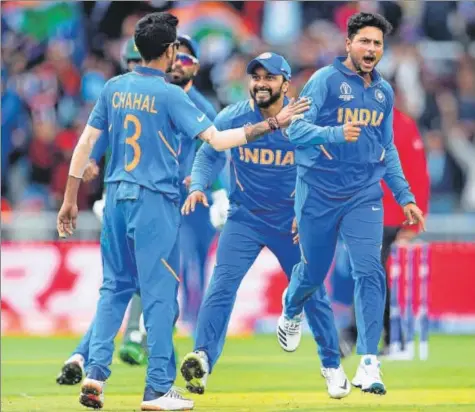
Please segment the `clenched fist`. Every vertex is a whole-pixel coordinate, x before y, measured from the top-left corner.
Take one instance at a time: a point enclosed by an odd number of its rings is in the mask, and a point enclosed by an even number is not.
[[[357,141],[359,136],[361,132],[361,126],[365,125],[365,123],[363,122],[347,122],[343,127],[343,132],[345,139],[345,141],[352,142]]]

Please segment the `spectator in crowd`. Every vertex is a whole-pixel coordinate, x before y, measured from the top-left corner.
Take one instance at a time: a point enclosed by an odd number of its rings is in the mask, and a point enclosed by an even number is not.
[[[475,5],[471,1],[449,2],[350,1],[336,2],[280,2],[276,4],[235,1],[210,5],[199,2],[174,2],[157,0],[130,2],[55,2],[36,10],[34,3],[24,8],[13,2],[2,8],[2,153],[2,196],[7,197],[13,209],[24,208],[47,209],[55,208],[60,178],[52,176],[67,156],[67,146],[73,139],[66,139],[96,97],[95,91],[101,83],[120,72],[120,48],[140,17],[150,11],[171,9],[180,15],[182,28],[202,42],[202,66],[195,84],[220,107],[247,97],[244,66],[249,57],[271,46],[287,57],[294,70],[291,96],[296,96],[314,70],[328,63],[334,56],[342,53],[336,40],[350,15],[358,11],[380,12],[394,24],[396,33],[387,40],[385,58],[379,67],[386,78],[393,78],[403,97],[406,112],[417,121],[425,141],[433,194],[430,212],[474,211],[475,207],[473,158],[475,106],[473,56],[460,56],[461,49],[474,50]],[[85,196],[85,207],[89,207],[103,190],[95,184]],[[272,28],[283,10],[288,18],[278,22],[279,32]],[[48,30],[37,30],[31,19],[36,19]],[[210,12],[205,22],[200,15],[199,10]],[[448,101],[447,94],[456,102],[456,111]]]

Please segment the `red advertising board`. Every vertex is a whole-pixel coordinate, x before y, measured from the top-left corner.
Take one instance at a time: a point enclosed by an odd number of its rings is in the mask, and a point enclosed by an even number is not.
[[[5,243],[1,245],[1,282],[2,334],[39,334],[43,335],[71,333],[81,333],[85,331],[94,314],[102,277],[99,243],[50,242],[40,243]],[[446,317],[475,320],[475,244],[469,243],[451,244],[437,243],[430,246],[429,273],[429,314],[431,319],[440,319]],[[281,310],[281,295],[287,283],[276,258],[267,250],[263,250],[241,285],[230,325],[230,334],[252,333],[260,320],[277,318]],[[209,273],[215,262],[215,248],[210,251]]]

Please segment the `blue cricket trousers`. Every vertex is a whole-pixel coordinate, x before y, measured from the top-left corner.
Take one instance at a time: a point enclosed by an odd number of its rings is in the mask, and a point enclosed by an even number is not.
[[[188,215],[182,216],[182,221],[180,231],[181,274],[181,284],[183,296],[183,300],[181,310],[182,319],[190,323],[195,326],[198,313],[204,294],[206,275],[206,265],[209,249],[216,233],[216,231],[210,222],[209,209],[198,203],[194,212]],[[186,199],[187,192],[182,199]]]
[[[293,266],[300,260],[299,246],[293,244],[289,226],[289,233],[283,233],[267,228],[261,228],[253,227],[246,219],[236,220],[231,216],[226,223],[220,236],[218,245],[216,265],[199,312],[195,342],[195,350],[202,350],[206,352],[212,369],[222,352],[230,318],[240,283],[258,256],[261,250],[266,246],[274,253],[287,277],[290,278]],[[318,349],[322,364],[326,367],[338,367],[340,363],[340,358],[337,332],[330,303],[324,285],[316,289],[305,305],[305,312],[309,326],[318,345]]]
[[[379,182],[361,191],[349,199],[330,199],[311,187],[300,178],[297,178],[295,209],[300,236],[301,260],[295,267],[291,279],[285,307],[286,315],[291,318],[300,313],[308,297],[321,287],[333,259],[338,235],[340,234],[347,247],[353,270],[352,275],[355,281],[355,294],[354,298],[358,332],[357,353],[362,354],[376,354],[383,327],[383,317],[386,294],[386,277],[381,261],[381,252],[383,229],[382,189]]]
[[[173,328],[179,313],[177,298],[179,279],[178,275],[179,261],[179,233],[180,217],[178,204],[171,201],[161,193],[152,191],[133,183],[122,182],[107,184],[106,204],[101,239],[101,246],[103,266],[103,280],[89,347],[89,355],[88,376],[94,379],[104,380],[109,377],[114,345],[113,341],[122,323],[127,306],[133,294],[138,290],[141,294],[149,355],[146,385],[158,392],[168,392],[176,377],[176,369],[174,349],[172,340]]]

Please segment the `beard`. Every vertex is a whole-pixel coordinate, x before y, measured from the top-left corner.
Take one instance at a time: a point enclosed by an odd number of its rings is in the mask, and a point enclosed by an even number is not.
[[[250,90],[250,92],[251,96],[259,108],[261,108],[265,109],[269,107],[277,101],[279,100],[282,95],[282,88],[280,88],[277,92],[273,93],[271,89],[267,88],[255,88]],[[265,91],[269,93],[269,97],[265,100],[259,99],[256,96],[259,91]]]
[[[168,76],[169,82],[180,87],[182,87],[186,85],[189,81],[193,79],[193,76],[186,76],[184,72],[180,70],[173,70],[169,69],[171,70],[167,72]]]

